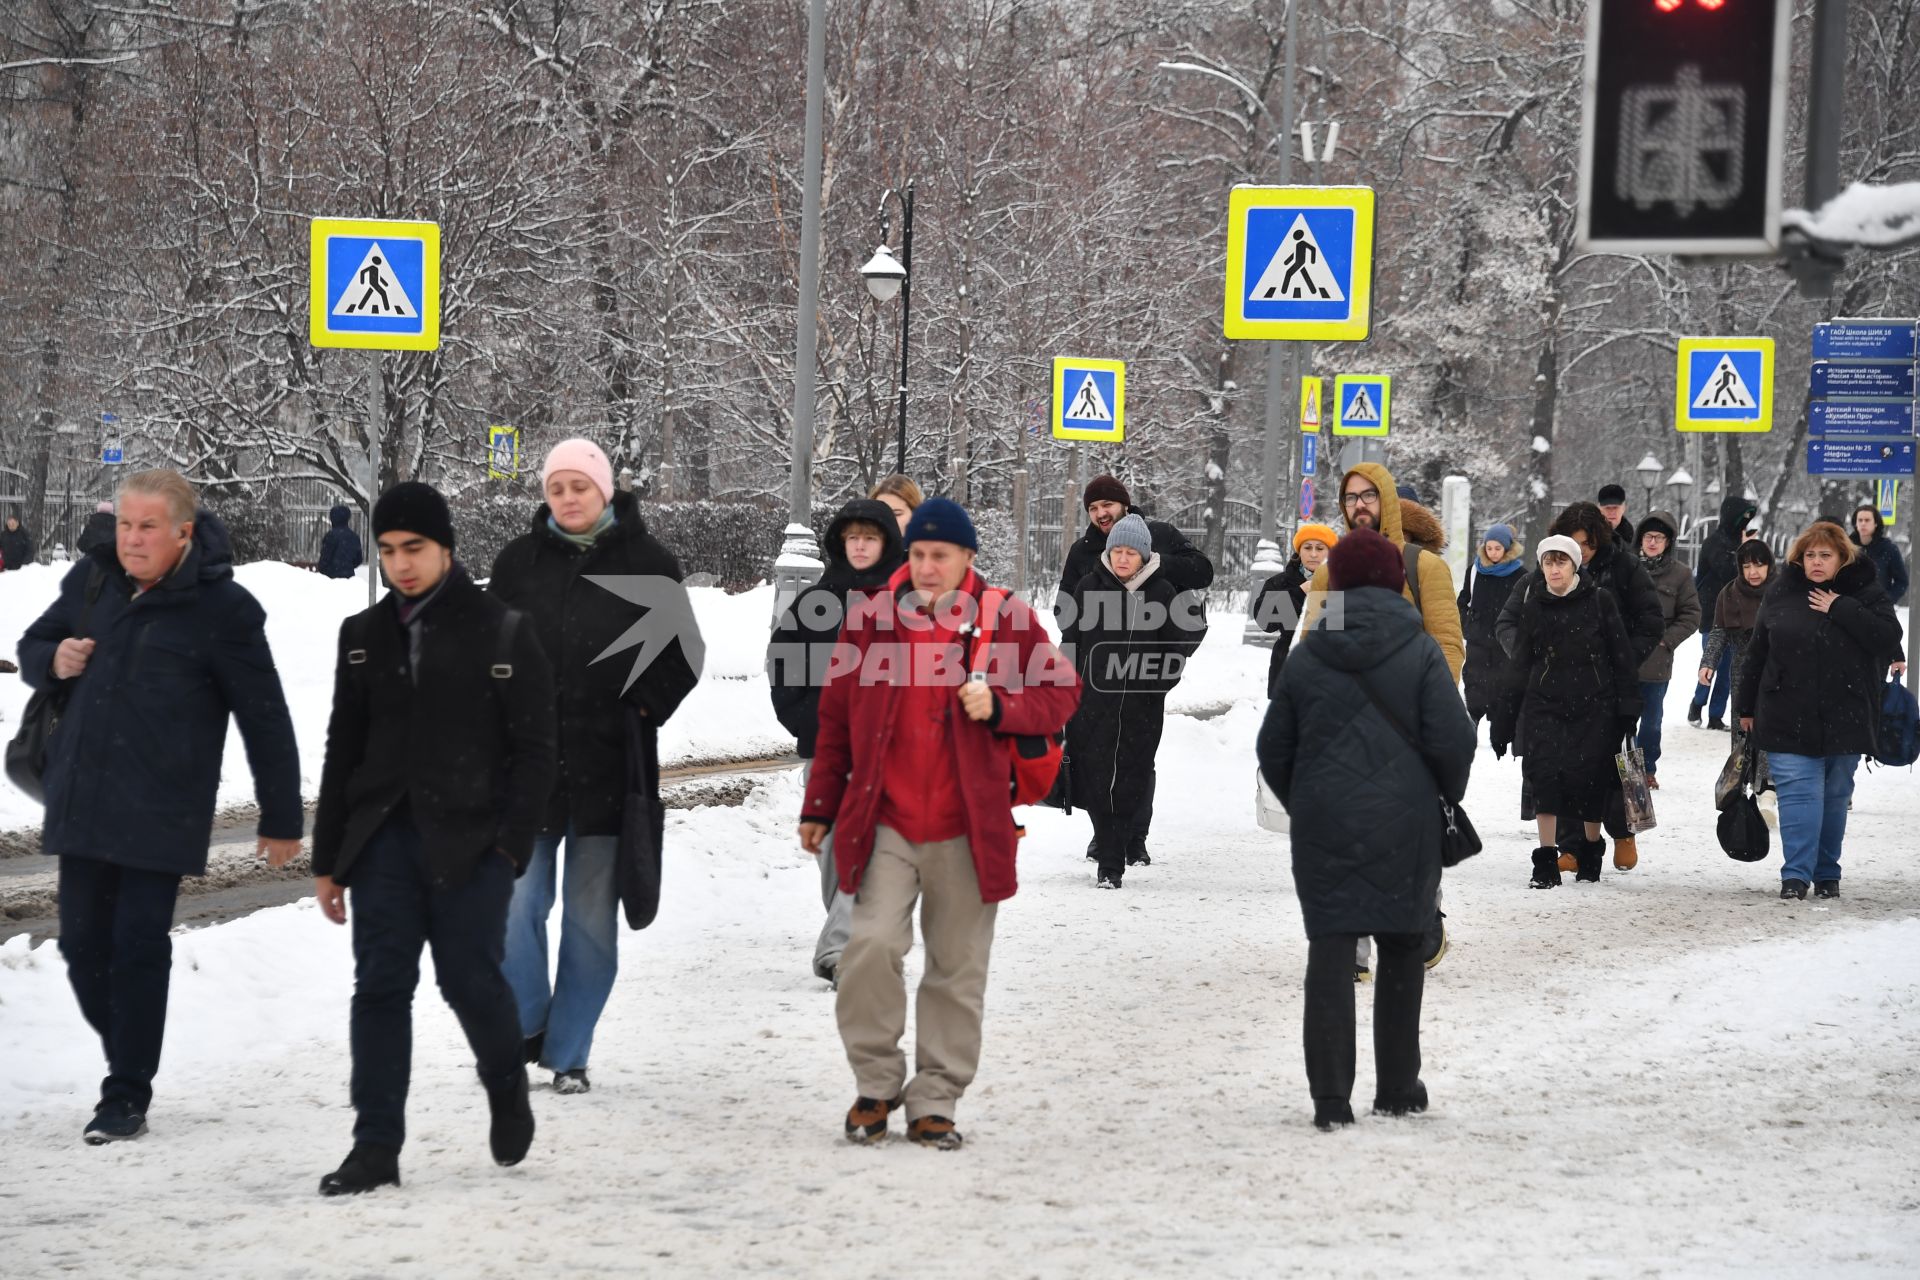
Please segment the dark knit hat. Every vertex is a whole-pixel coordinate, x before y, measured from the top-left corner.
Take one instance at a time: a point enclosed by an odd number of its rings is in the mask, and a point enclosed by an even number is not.
[[[1627,498],[1626,491],[1622,485],[1615,483],[1609,483],[1599,489],[1596,500],[1599,505],[1625,504]]]
[[[431,486],[416,480],[395,484],[378,498],[374,508],[372,526],[375,539],[389,532],[401,531],[417,534],[440,544],[450,550],[455,547],[455,536],[449,508],[445,498]]]
[[[1089,508],[1096,501],[1115,501],[1125,507],[1131,507],[1131,499],[1128,491],[1122,482],[1112,475],[1100,475],[1088,482],[1083,493],[1083,509]]]
[[[1371,530],[1362,528],[1351,531],[1334,546],[1328,560],[1329,582],[1333,589],[1341,591],[1373,586],[1400,592],[1405,588],[1405,570],[1402,550],[1389,539]]]
[[[966,511],[951,499],[936,497],[927,500],[913,511],[904,534],[904,541],[909,546],[920,541],[938,541],[952,543],[968,549],[978,550],[976,531]]]

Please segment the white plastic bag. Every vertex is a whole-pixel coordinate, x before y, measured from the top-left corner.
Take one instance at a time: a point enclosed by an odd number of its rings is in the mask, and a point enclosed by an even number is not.
[[[1256,818],[1259,826],[1266,831],[1282,834],[1290,833],[1290,819],[1288,813],[1256,767]]]

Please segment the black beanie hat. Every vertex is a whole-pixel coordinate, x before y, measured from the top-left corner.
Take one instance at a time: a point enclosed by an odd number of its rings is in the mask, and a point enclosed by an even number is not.
[[[1600,488],[1597,495],[1597,502],[1601,505],[1624,504],[1628,498],[1624,487],[1617,483],[1610,483]]]
[[[1089,508],[1095,501],[1110,501],[1119,503],[1124,507],[1131,507],[1131,502],[1129,492],[1123,483],[1112,475],[1100,475],[1088,482],[1083,493],[1083,509]]]
[[[445,498],[432,486],[416,481],[407,481],[395,485],[380,496],[374,507],[372,526],[375,540],[385,533],[399,531],[417,534],[436,542],[451,550],[455,547],[455,536],[449,508]]]

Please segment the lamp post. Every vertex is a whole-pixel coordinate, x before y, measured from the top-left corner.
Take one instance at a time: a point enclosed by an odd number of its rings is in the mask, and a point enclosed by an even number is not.
[[[1651,453],[1647,453],[1635,469],[1640,477],[1645,493],[1647,510],[1651,509],[1654,492],[1658,485],[1660,476],[1664,469],[1663,464]]]
[[[910,326],[911,264],[915,181],[910,178],[903,188],[890,188],[882,195],[878,211],[880,219],[880,245],[873,256],[860,270],[868,290],[878,303],[887,303],[897,294],[901,297],[900,345],[900,366],[897,399],[896,471],[904,474],[907,466],[906,437],[908,359]],[[890,231],[888,199],[899,199],[903,208],[902,254],[896,259],[886,243]]]

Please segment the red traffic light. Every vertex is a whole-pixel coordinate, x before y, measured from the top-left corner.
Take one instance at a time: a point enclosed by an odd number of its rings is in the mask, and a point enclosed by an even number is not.
[[[1654,8],[1663,13],[1674,13],[1684,6],[1687,0],[1654,0]],[[1725,5],[1726,0],[1694,0],[1698,6],[1709,11],[1717,11]]]

